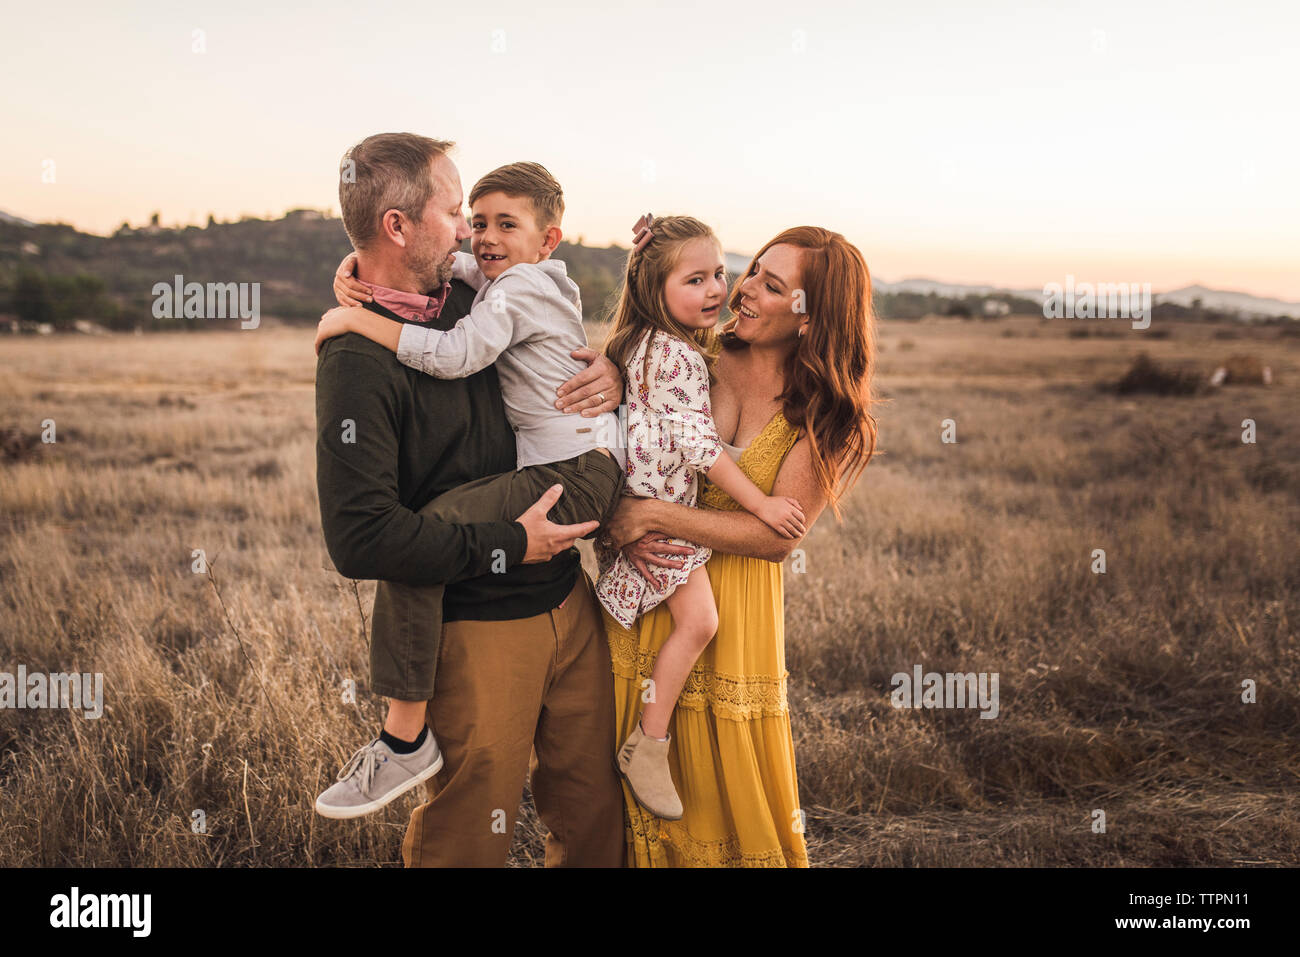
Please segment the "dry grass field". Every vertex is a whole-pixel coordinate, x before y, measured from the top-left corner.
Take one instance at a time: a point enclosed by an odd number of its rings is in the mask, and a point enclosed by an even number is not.
[[[1300,427],[1300,337],[1175,325],[1163,339],[1121,325],[1015,318],[990,323],[935,319],[883,325],[878,383],[881,451],[847,501],[842,525],[827,511],[803,543],[806,570],[785,569],[791,707],[801,792],[814,865],[1274,865],[1300,862]],[[0,710],[0,866],[396,866],[413,795],[360,822],[329,822],[314,814],[312,800],[378,723],[382,703],[368,694],[361,608],[368,616],[373,583],[354,585],[334,572],[321,540],[314,482],[312,330],[265,327],[249,332],[0,340],[0,431],[16,429],[0,458],[0,671],[103,672],[107,707],[98,721],[64,710]],[[1119,379],[1139,351],[1209,370],[1233,352],[1257,355],[1274,370],[1272,386],[1232,385],[1201,395],[1117,395],[1098,386]],[[923,670],[1000,674],[1000,715],[987,721],[974,710],[897,710],[890,705],[891,674]],[[540,863],[540,830],[526,798],[511,863]],[[213,578],[191,572],[192,550],[205,550]],[[47,418],[55,420],[55,444],[31,443]],[[358,704],[341,702],[347,678],[359,684]],[[941,443],[942,420],[955,420],[956,443]],[[1106,574],[1090,571],[1095,548],[1105,549]],[[1245,680],[1257,684],[1257,704],[1240,700]],[[1257,442],[1241,442],[1246,418],[1256,422]],[[1106,832],[1093,833],[1093,810],[1105,811]]]

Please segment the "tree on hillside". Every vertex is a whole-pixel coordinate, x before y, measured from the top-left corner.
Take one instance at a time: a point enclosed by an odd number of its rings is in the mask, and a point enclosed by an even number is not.
[[[19,274],[12,295],[12,308],[20,319],[31,322],[52,323],[54,319],[54,305],[45,273],[34,270],[22,269]]]
[[[106,296],[104,281],[97,276],[84,273],[48,276],[39,270],[23,269],[19,274],[11,295],[12,310],[23,320],[38,323],[49,323],[60,329],[70,329],[77,319],[89,319],[110,325],[117,318],[119,310]]]

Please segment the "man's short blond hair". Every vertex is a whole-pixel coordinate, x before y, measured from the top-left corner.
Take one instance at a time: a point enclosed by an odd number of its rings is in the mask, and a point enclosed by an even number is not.
[[[564,210],[563,192],[559,184],[546,168],[537,163],[529,162],[516,162],[498,168],[482,177],[474,186],[468,199],[471,209],[480,196],[493,192],[501,192],[509,196],[526,198],[531,202],[538,225],[542,230],[561,223]]]
[[[409,133],[384,133],[370,136],[350,148],[343,157],[340,168],[339,198],[344,227],[355,249],[362,249],[379,235],[382,217],[389,209],[397,209],[414,222],[420,222],[425,207],[435,192],[428,169],[436,156],[444,155],[454,147],[454,143]]]

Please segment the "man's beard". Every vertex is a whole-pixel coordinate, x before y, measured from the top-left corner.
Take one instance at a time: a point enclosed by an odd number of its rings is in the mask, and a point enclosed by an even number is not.
[[[423,292],[432,292],[452,278],[453,264],[451,260],[430,248],[425,247],[417,251],[407,250],[404,257],[404,265],[414,277]]]

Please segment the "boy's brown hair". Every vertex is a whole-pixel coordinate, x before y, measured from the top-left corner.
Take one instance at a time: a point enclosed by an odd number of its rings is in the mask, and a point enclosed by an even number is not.
[[[490,172],[477,181],[469,195],[469,204],[471,208],[480,197],[492,192],[501,192],[509,196],[526,198],[531,202],[538,226],[543,230],[560,224],[564,210],[563,193],[559,184],[544,166],[532,162],[516,162],[498,168]]]

